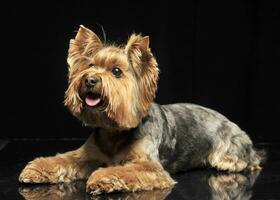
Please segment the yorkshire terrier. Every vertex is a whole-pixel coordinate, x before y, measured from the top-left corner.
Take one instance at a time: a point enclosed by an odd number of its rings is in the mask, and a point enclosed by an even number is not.
[[[28,163],[19,176],[19,181],[25,183],[53,183],[68,182],[80,179],[87,179],[86,192],[95,195],[102,193],[123,192],[169,188],[177,183],[168,174],[188,170],[193,168],[208,167],[230,172],[240,172],[244,170],[252,172],[261,170],[260,164],[263,157],[253,146],[251,139],[238,126],[216,111],[197,105],[185,103],[166,105],[160,105],[153,102],[157,88],[157,82],[159,73],[158,64],[149,47],[149,37],[132,34],[125,45],[119,46],[104,44],[95,33],[81,25],[75,39],[71,39],[67,61],[69,65],[69,86],[65,94],[65,104],[76,118],[82,121],[85,125],[93,128],[93,133],[83,145],[76,150],[50,157],[40,157]]]

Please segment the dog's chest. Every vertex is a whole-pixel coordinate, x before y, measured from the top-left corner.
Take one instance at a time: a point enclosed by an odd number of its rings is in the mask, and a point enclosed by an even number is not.
[[[105,133],[101,131],[94,135],[94,140],[97,147],[98,154],[98,159],[102,162],[108,165],[120,164],[125,161],[126,158],[130,148],[132,144],[132,138],[129,136],[125,134],[121,135],[117,135]]]

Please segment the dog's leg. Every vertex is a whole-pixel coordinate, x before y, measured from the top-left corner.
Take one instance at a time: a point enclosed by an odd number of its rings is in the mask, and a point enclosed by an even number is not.
[[[119,191],[124,192],[131,192],[143,190],[161,189],[171,187],[176,183],[162,167],[158,163],[150,161],[134,161],[126,164],[122,166],[116,166],[105,168],[101,168],[92,173],[87,182],[87,192],[94,195],[97,195],[101,193],[107,193]]]
[[[83,179],[88,177],[93,170],[96,169],[99,163],[93,159],[94,151],[93,139],[94,138],[90,137],[85,144],[76,150],[50,157],[43,157],[37,158],[27,164],[28,165],[24,168],[19,177],[19,181],[25,183],[50,183],[69,182],[73,180]]]
[[[163,168],[157,160],[157,155],[156,150],[154,145],[149,138],[145,138],[135,141],[125,152],[127,153],[119,153],[124,155],[121,162],[125,164],[110,166],[106,168],[101,168],[92,173],[89,178],[87,182],[87,192],[96,195],[102,193],[108,193],[117,191],[126,192],[157,189],[168,188],[172,186],[176,183]]]
[[[231,127],[226,127],[228,128],[222,130],[220,134],[223,136],[222,139],[215,140],[212,151],[208,156],[208,160],[211,167],[214,167],[220,170],[223,170],[231,172],[239,172],[245,170],[247,170],[253,173],[258,173],[261,169],[260,164],[264,158],[261,154],[254,149],[252,142],[246,133],[239,129],[235,124],[231,123]]]

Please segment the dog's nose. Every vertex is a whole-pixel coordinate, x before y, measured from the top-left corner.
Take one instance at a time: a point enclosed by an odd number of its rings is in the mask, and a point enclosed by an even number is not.
[[[86,85],[90,87],[92,87],[96,85],[98,83],[99,79],[97,77],[93,76],[91,77],[87,77],[85,80]]]

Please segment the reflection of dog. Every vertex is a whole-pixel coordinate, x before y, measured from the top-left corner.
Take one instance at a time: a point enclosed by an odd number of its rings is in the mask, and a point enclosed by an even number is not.
[[[246,169],[251,171],[260,169],[259,165],[261,158],[253,148],[251,140],[239,127],[217,112],[197,105],[187,104],[160,105],[153,103],[157,86],[158,72],[157,63],[149,47],[149,38],[133,34],[125,46],[118,46],[103,44],[96,34],[82,26],[75,37],[70,43],[68,59],[69,69],[69,86],[66,92],[65,105],[69,107],[71,112],[86,125],[95,128],[94,133],[82,147],[75,151],[59,154],[54,157],[38,158],[28,164],[21,174],[19,180],[26,183],[65,182],[77,179],[89,178],[87,184],[87,191],[93,194],[98,194],[103,192],[147,190],[170,187],[176,183],[167,172],[173,173],[196,167],[208,166],[232,172],[238,172]],[[100,164],[106,164],[106,168],[100,168],[94,171]]]
[[[184,178],[179,186],[175,188],[173,195],[169,196],[169,198],[182,199],[206,199],[204,198],[215,200],[229,200],[236,199],[249,200],[252,196],[252,188],[256,179],[259,174],[250,174],[244,175],[240,173],[218,173],[211,171],[203,171],[199,170],[183,175],[180,179]],[[63,183],[47,185],[24,185],[19,188],[19,193],[27,200],[66,200],[70,199],[81,200],[85,199],[85,181],[74,181],[70,183]],[[128,200],[163,200],[171,193],[171,188],[165,188],[167,189],[148,191],[141,191],[133,193],[119,193],[108,195],[104,198],[105,196],[95,197],[95,199],[119,200],[123,199]]]
[[[85,182],[81,181],[74,181],[70,183],[63,183],[47,185],[31,185],[33,186],[27,185],[21,186],[19,189],[19,193],[27,200],[85,200],[89,200],[93,198],[85,196]],[[103,199],[112,200],[164,200],[168,196],[171,191],[171,188],[164,188],[166,189],[157,190],[141,191],[132,193],[126,192],[128,193],[120,193],[110,194],[106,197],[102,196],[95,196],[94,200],[99,200]]]
[[[252,198],[252,188],[259,173],[255,174],[249,174],[245,175],[238,173],[233,173],[231,174],[222,174],[214,176],[211,176],[208,181],[211,190],[212,198],[214,200],[228,200],[237,199],[248,200]]]

